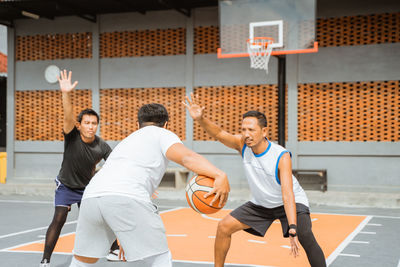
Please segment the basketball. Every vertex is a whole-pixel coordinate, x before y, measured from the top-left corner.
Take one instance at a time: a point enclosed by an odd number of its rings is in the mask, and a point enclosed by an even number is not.
[[[223,207],[218,207],[219,203],[218,199],[211,207],[210,203],[215,196],[214,194],[204,199],[204,195],[209,192],[213,190],[214,180],[215,179],[200,175],[194,175],[188,183],[186,187],[186,195],[187,201],[190,207],[194,210],[199,213],[206,214],[211,214],[218,211]]]

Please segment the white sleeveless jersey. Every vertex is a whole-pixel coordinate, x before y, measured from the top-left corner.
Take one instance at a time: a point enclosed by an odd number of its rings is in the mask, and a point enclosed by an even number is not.
[[[263,206],[267,208],[274,208],[283,205],[281,186],[278,176],[278,164],[283,154],[290,152],[281,146],[273,143],[267,140],[269,144],[266,150],[260,154],[254,154],[251,148],[247,147],[245,144],[242,150],[242,158],[246,175],[252,196],[251,202],[257,205]],[[295,202],[303,204],[308,207],[309,207],[307,196],[295,177],[292,174],[294,197],[295,195]]]

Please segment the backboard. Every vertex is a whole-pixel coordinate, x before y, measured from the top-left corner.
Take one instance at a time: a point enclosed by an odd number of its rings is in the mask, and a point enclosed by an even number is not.
[[[315,40],[316,6],[315,0],[219,0],[220,41],[220,47],[218,50],[218,58],[248,57],[247,46],[246,41],[255,37],[267,37],[275,39],[272,44],[273,50],[272,55],[276,55],[302,53],[312,53],[318,51],[318,45]]]

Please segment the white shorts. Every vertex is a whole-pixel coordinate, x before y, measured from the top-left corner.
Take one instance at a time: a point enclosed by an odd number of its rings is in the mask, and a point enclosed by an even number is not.
[[[107,257],[111,245],[117,237],[121,245],[124,250],[127,261],[132,261],[141,260],[145,258],[164,253],[169,251],[164,226],[160,216],[159,215],[156,206],[151,203],[141,202],[132,198],[121,196],[103,196],[84,199],[82,202],[79,214],[74,248],[73,253],[76,255],[97,258]]]

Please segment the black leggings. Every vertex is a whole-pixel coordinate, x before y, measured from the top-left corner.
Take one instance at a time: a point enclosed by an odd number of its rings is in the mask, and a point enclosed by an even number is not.
[[[42,261],[45,259],[49,262],[55,246],[59,238],[59,237],[61,230],[65,223],[69,211],[69,207],[57,206],[56,205],[53,219],[50,225],[47,230],[46,234],[44,250]],[[117,240],[115,240],[111,247],[111,250],[114,250],[118,248]]]
[[[305,213],[301,213],[303,214],[298,214],[297,219],[297,232],[299,241],[302,246],[306,252],[309,262],[312,267],[325,267],[326,263],[324,255],[322,250],[318,244],[315,238],[311,229],[312,227],[310,215]]]

